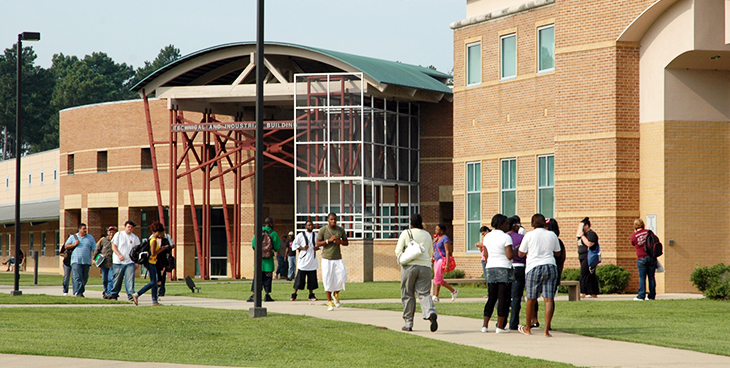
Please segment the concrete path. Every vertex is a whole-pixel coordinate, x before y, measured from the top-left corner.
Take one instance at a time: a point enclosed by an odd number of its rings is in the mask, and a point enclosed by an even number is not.
[[[580,366],[605,367],[730,367],[730,357],[707,354],[684,350],[593,338],[553,331],[553,338],[544,338],[542,329],[534,329],[534,336],[524,336],[515,332],[497,335],[493,332],[495,327],[493,323],[489,326],[489,333],[480,333],[481,319],[449,316],[439,316],[439,331],[431,334],[428,321],[417,320],[411,333],[424,337],[516,355],[568,363]],[[343,300],[343,307],[332,311],[327,311],[323,301],[314,302],[302,301],[293,302],[283,301],[263,303],[269,313],[297,314],[325,319],[375,325],[400,332],[403,322],[400,312],[347,308],[347,303],[398,302],[398,300],[389,299],[385,300]],[[170,296],[161,300],[164,305],[171,305],[248,311],[252,304],[242,301]],[[23,356],[23,367],[47,367],[47,359],[74,359]],[[22,292],[56,295],[60,293],[58,287],[24,287]],[[630,300],[634,295],[619,295],[582,301],[588,303],[612,300]],[[696,294],[661,294],[658,299],[702,298]],[[484,302],[483,298],[463,298],[456,302]],[[152,304],[148,296],[142,296],[140,305]],[[136,366],[140,363],[120,363],[119,367]],[[13,358],[0,355],[0,363]],[[166,367],[185,367],[181,365],[159,365]],[[0,287],[0,292],[5,292],[4,287]],[[85,362],[89,359],[75,359]],[[118,363],[103,361],[107,364]],[[40,362],[34,365],[36,358]]]

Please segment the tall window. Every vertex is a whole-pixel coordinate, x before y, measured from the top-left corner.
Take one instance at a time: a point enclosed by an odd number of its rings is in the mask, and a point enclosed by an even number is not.
[[[29,235],[29,257],[33,257],[34,245],[34,233],[30,232]]]
[[[538,156],[538,212],[542,214],[547,218],[551,218],[554,217],[554,155]]]
[[[142,148],[141,151],[141,170],[150,170],[153,168],[151,154],[151,149],[149,148]]]
[[[516,215],[516,161],[515,157],[510,159],[503,159],[501,162],[501,213],[506,216],[509,217]]]
[[[28,179],[29,187],[33,186],[32,185],[32,171],[29,171],[28,174]]]
[[[40,172],[40,185],[44,185],[44,169],[41,169]]]
[[[53,173],[53,180],[54,184],[57,183],[57,168],[58,167],[54,166]]]
[[[55,248],[54,254],[55,256],[59,256],[60,254],[60,233],[57,229],[55,232],[55,241],[54,250]]]
[[[467,232],[467,251],[477,250],[474,244],[480,241],[480,236],[479,229],[481,226],[481,162],[471,162],[467,164],[467,186],[466,190],[467,202],[467,224],[466,228]]]
[[[74,175],[75,164],[74,161],[74,154],[70,154],[67,156],[68,168],[68,175]]]
[[[550,25],[538,28],[538,73],[554,71],[554,50],[555,46],[554,31],[554,25]]]
[[[3,245],[3,238],[4,237],[0,236],[0,256],[5,256]],[[10,254],[6,255],[9,256],[9,255]]]
[[[480,41],[475,43],[469,44],[467,46],[467,64],[466,68],[467,72],[467,86],[472,86],[481,84],[481,74],[482,70],[481,65],[481,45]]]
[[[107,151],[98,151],[97,154],[97,173],[103,173],[107,172],[108,161],[107,156]]]
[[[503,80],[515,78],[517,73],[517,61],[516,38],[516,33],[500,37],[501,63],[501,79]]]
[[[41,255],[39,255],[43,257],[46,256],[46,232],[44,231],[45,232],[41,232]]]
[[[6,191],[9,190],[9,175],[6,175]]]

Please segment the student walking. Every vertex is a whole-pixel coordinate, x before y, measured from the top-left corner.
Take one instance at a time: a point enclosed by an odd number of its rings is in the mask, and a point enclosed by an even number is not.
[[[430,331],[435,332],[438,328],[436,308],[430,294],[431,272],[431,259],[433,252],[430,233],[423,229],[422,218],[420,214],[412,214],[410,221],[410,229],[406,230],[401,233],[395,249],[396,258],[399,258],[411,241],[418,243],[426,252],[421,253],[414,259],[401,266],[401,297],[403,305],[403,318],[406,324],[402,327],[402,331],[412,331],[416,306],[415,301],[416,294],[420,303],[423,319],[430,321]]]

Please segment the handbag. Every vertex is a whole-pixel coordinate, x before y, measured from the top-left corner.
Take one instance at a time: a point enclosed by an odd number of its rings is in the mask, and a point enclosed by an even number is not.
[[[442,264],[442,268],[444,273],[446,273],[452,271],[456,268],[456,263],[454,258],[453,255],[450,255],[447,263],[445,260]],[[441,252],[438,246],[435,247],[439,253],[442,259],[446,258],[444,256]]]
[[[402,266],[406,265],[415,259],[426,251],[424,247],[414,240],[410,229],[406,231],[408,231],[409,237],[410,238],[409,242],[398,257],[398,263]]]

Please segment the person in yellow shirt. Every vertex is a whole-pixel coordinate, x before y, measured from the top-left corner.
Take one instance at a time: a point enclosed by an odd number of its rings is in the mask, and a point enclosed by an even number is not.
[[[138,297],[151,289],[152,301],[152,306],[159,306],[158,297],[158,285],[156,264],[157,262],[157,255],[166,250],[173,247],[173,245],[162,245],[162,240],[165,236],[165,226],[158,222],[154,222],[149,226],[150,230],[153,234],[150,238],[150,256],[148,262],[144,264],[148,270],[148,274],[150,278],[150,282],[144,286],[136,293],[132,295],[135,305],[138,305]]]

